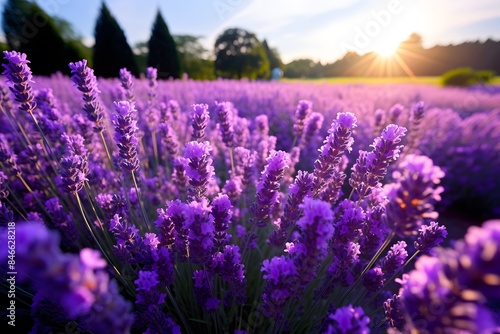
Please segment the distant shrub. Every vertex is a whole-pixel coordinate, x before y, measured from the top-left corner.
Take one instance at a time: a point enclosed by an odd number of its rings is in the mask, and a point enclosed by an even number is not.
[[[448,71],[441,76],[441,81],[444,86],[454,86],[465,87],[480,83],[489,83],[495,77],[495,72],[489,70],[475,71],[471,68],[459,68]]]

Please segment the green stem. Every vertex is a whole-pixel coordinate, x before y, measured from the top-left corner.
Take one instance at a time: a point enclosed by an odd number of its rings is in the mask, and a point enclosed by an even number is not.
[[[100,131],[99,133],[107,156],[109,161],[111,170],[114,170],[114,167],[112,158],[104,137],[103,131]]]
[[[372,258],[366,267],[365,267],[360,275],[356,281],[347,292],[342,299],[339,305],[343,305],[344,302],[350,294],[357,286],[361,281],[366,273],[373,265],[377,260],[386,248],[388,246],[395,235],[395,233],[391,232],[387,237],[383,244]]]
[[[81,213],[87,228],[89,231],[94,241],[99,248],[101,252],[106,259],[108,263],[113,269],[118,276],[129,290],[132,296],[136,296],[134,290],[122,276],[120,272],[116,266],[113,263],[107,253],[103,248],[100,242],[98,241],[96,236],[88,221],[85,213],[83,207],[81,200],[78,193],[74,192]]]
[[[233,152],[233,148],[231,147],[229,148],[229,152],[231,167],[231,172],[232,176],[235,176],[235,166]]]
[[[138,197],[139,204],[146,228],[149,232],[150,228],[149,223],[143,204],[143,202],[141,194],[140,194],[134,170],[131,173],[136,193]]]

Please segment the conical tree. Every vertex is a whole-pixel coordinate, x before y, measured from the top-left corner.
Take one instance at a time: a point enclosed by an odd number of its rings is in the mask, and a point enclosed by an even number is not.
[[[24,0],[8,0],[5,5],[3,13],[3,20],[2,25],[9,49],[18,51],[27,54],[28,58],[31,62],[30,67],[33,73],[39,75],[49,75],[57,71],[69,74],[68,63],[83,58],[83,54],[79,49],[77,43],[66,43],[59,28],[58,27],[55,20],[42,10],[36,3]]]
[[[271,70],[275,68],[283,68],[284,66],[276,50],[269,47],[267,40],[264,39],[264,40],[262,44],[267,56],[269,61],[270,69]]]
[[[99,76],[107,78],[112,77],[118,77],[120,69],[126,67],[133,75],[138,76],[139,74],[138,68],[131,48],[127,42],[125,35],[123,31],[116,20],[112,15],[107,7],[103,2],[101,7],[100,14],[97,20],[95,30],[95,40],[93,60],[93,65],[96,76]]]
[[[170,77],[175,78],[179,78],[181,73],[179,58],[176,47],[176,43],[170,33],[166,23],[163,18],[159,10],[158,11],[152,29],[152,33],[148,45],[149,50],[148,57],[148,66],[154,67],[158,69],[158,78],[162,79],[166,79]]]

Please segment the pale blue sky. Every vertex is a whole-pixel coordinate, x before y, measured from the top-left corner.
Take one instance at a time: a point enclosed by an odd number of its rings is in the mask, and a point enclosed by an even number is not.
[[[225,28],[240,27],[255,33],[260,40],[266,38],[270,45],[277,48],[285,62],[298,58],[310,58],[327,62],[331,62],[342,56],[346,50],[353,49],[361,53],[376,50],[384,50],[403,40],[412,32],[422,34],[425,47],[437,44],[459,43],[463,41],[492,38],[500,41],[500,0],[344,0],[340,1],[324,0],[139,0],[106,0],[107,5],[125,32],[129,44],[148,40],[156,11],[159,7],[172,34],[187,34],[204,36],[203,43],[210,51],[216,38]],[[92,44],[94,28],[101,0],[38,0],[39,5],[52,15],[56,15],[70,21],[78,33],[85,37],[88,44]],[[0,0],[2,8],[6,0]]]

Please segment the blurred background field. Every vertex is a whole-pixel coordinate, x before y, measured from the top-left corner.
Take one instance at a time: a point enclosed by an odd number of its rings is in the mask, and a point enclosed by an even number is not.
[[[290,78],[284,78],[282,82],[315,83],[348,84],[355,83],[378,84],[395,84],[399,83],[408,84],[413,84],[434,85],[438,86],[442,84],[440,76],[426,76],[410,77],[406,76],[404,77],[341,77],[319,78],[313,78],[309,79],[303,78],[294,79]],[[494,85],[500,85],[500,76],[495,76],[493,80],[490,83]]]

